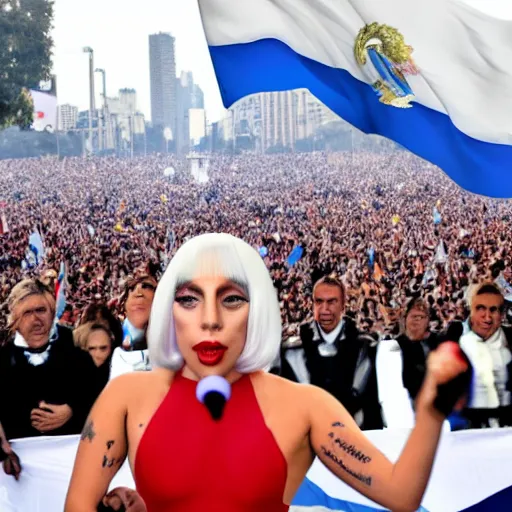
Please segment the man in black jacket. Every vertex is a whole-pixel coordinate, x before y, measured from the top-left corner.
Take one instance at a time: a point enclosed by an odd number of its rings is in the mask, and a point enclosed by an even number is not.
[[[285,345],[281,357],[281,376],[300,382],[308,382],[327,391],[340,401],[354,418],[360,427],[367,430],[382,428],[382,421],[378,399],[375,367],[376,341],[371,337],[360,333],[352,319],[343,316],[345,305],[345,292],[343,284],[337,279],[332,277],[324,277],[315,284],[313,291],[313,303],[314,321],[300,327],[300,343]]]
[[[71,330],[54,324],[55,312],[55,299],[51,290],[43,283],[35,279],[26,279],[13,288],[8,301],[9,309],[9,326],[14,338],[0,349],[0,387],[3,391],[0,400],[0,422],[3,426],[7,439],[23,438],[44,435],[63,435],[76,434],[80,432],[96,396],[87,386],[95,366],[88,354],[74,346]]]

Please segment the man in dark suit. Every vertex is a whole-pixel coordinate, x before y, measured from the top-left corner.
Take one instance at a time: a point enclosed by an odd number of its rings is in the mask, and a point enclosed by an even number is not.
[[[48,435],[67,435],[80,433],[90,409],[96,397],[88,385],[94,370],[94,366],[88,354],[74,346],[71,330],[54,324],[55,312],[55,298],[51,290],[38,279],[26,279],[14,287],[9,297],[9,326],[14,338],[0,349],[0,387],[3,391],[0,398],[0,422],[4,428],[7,439],[12,439]]]
[[[354,418],[362,429],[382,429],[382,422],[378,398],[375,368],[376,342],[372,337],[359,332],[353,320],[343,316],[345,305],[345,290],[343,285],[338,279],[331,277],[324,277],[315,283],[313,291],[313,305],[314,321],[300,327],[300,340],[284,345],[281,357],[281,375],[297,382],[307,382],[322,388],[330,393],[342,403]]]

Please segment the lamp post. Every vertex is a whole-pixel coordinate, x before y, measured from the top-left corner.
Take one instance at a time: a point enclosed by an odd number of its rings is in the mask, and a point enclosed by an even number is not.
[[[103,98],[103,116],[102,114],[103,122],[103,127],[105,131],[104,143],[103,145],[104,149],[110,149],[111,145],[111,128],[110,115],[108,110],[107,95],[107,75],[104,69],[96,68],[95,71],[97,73],[101,73],[102,76],[103,90],[102,94]]]
[[[91,152],[94,152],[93,135],[93,117],[95,110],[95,99],[94,76],[94,50],[90,47],[84,47],[83,52],[89,54],[89,93],[90,97],[89,114],[89,139],[91,146]]]

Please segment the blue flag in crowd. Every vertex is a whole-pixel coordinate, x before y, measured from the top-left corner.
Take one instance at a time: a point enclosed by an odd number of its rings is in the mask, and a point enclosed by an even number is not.
[[[512,197],[512,47],[511,41],[512,19],[497,11],[499,2],[480,2],[476,8],[474,0],[296,0],[253,0],[247,3],[236,0],[199,0],[203,24],[224,105],[229,107],[242,97],[255,93],[306,88],[330,109],[361,131],[385,136],[441,168],[462,187],[476,193],[498,197]]]
[[[303,247],[299,246],[296,246],[292,251],[288,257],[286,261],[289,266],[293,266],[294,265],[302,258],[303,252]]]
[[[375,260],[375,250],[372,246],[368,251],[369,262],[369,266],[372,267],[373,267]]]

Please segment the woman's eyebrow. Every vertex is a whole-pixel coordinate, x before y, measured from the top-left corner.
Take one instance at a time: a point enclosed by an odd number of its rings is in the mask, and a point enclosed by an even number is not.
[[[239,288],[242,293],[249,297],[248,288],[246,284],[239,281],[229,280],[217,290],[217,295],[220,295],[231,289],[235,288]],[[185,290],[188,290],[197,294],[202,297],[204,293],[203,289],[199,286],[192,282],[185,282],[178,286],[176,290],[176,295]]]

